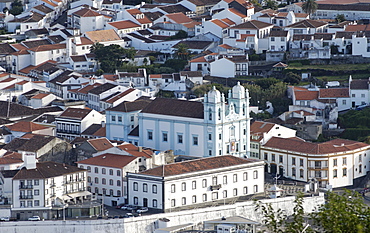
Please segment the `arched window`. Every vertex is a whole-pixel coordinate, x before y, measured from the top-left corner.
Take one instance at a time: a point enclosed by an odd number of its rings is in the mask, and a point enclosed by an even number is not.
[[[104,177],[102,180],[102,184],[106,184],[106,179]]]
[[[212,120],[212,110],[213,109],[209,108],[209,120]]]
[[[95,187],[95,194],[99,194],[99,188]]]
[[[218,111],[218,120],[221,120],[221,108],[219,108]]]
[[[87,166],[87,171],[90,172],[91,172],[91,167],[89,166]]]
[[[102,168],[102,174],[106,174],[106,169],[104,168]]]
[[[242,108],[243,116],[245,116],[245,104],[243,104],[243,110]]]

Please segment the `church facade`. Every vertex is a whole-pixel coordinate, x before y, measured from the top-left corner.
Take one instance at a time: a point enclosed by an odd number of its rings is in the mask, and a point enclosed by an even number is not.
[[[138,138],[140,146],[148,147],[159,150],[173,150],[175,155],[187,155],[201,157],[209,157],[223,155],[233,155],[239,157],[248,157],[250,149],[250,138],[249,95],[248,91],[239,83],[229,91],[227,101],[224,95],[214,88],[205,95],[203,102],[157,98],[139,113],[139,134]]]

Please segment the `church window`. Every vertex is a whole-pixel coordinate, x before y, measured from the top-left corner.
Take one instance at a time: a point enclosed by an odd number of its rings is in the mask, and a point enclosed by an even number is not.
[[[212,118],[212,111],[210,107],[209,112],[209,119],[211,122]]]
[[[198,145],[198,136],[193,136],[193,145]]]
[[[245,104],[243,104],[243,111],[242,109],[243,113],[243,116],[245,116]]]
[[[235,128],[236,127],[232,126],[230,128],[230,136],[233,137],[235,136]]]
[[[221,109],[219,107],[218,112],[218,120],[221,120]]]

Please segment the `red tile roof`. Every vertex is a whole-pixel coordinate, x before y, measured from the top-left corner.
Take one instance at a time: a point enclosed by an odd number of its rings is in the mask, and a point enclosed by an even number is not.
[[[297,91],[295,90],[294,92],[296,100],[312,100],[317,99],[319,95],[319,91]]]
[[[324,89],[320,89],[319,93],[319,97],[322,98],[346,98],[350,96],[349,93],[349,88],[326,88]]]
[[[123,150],[136,157],[142,157],[151,158],[153,153],[153,151],[145,149],[141,149],[143,150],[141,151],[138,149],[140,148],[130,143],[126,143],[128,144],[124,144],[117,146],[117,147]]]
[[[189,173],[203,171],[220,168],[239,165],[252,163],[254,162],[258,162],[261,160],[247,159],[241,158],[229,155],[224,156],[218,156],[214,157],[197,159],[193,160],[176,163],[169,164],[156,167],[157,168],[150,169],[140,173],[141,174],[156,176],[162,177],[171,176]]]
[[[32,97],[30,98],[32,99],[41,99],[49,95],[50,94],[44,93],[40,93]]]
[[[123,21],[119,21],[108,23],[112,26],[118,29],[118,30],[123,29],[131,28],[140,27],[140,25],[133,22],[129,20],[125,20]]]
[[[224,28],[228,28],[229,26],[229,25],[222,21],[218,19],[214,19],[209,21],[211,22],[224,29]]]
[[[256,121],[251,124],[250,129],[251,134],[256,133],[266,133],[270,131],[275,125],[275,124],[267,122],[257,121]]]
[[[73,13],[75,15],[77,15],[81,17],[94,17],[102,15],[100,14],[99,13],[87,8],[84,8],[80,10]]]
[[[273,137],[263,146],[266,147],[273,148],[283,150],[307,154],[327,154],[345,152],[352,150],[366,148],[370,147],[370,145],[360,142],[342,139],[335,139],[327,142],[321,143],[314,143],[288,138],[283,138]]]
[[[113,145],[108,139],[104,138],[100,138],[96,139],[90,139],[86,141],[94,148],[98,151],[103,151],[108,149],[114,147]]]
[[[189,23],[193,21],[192,19],[191,19],[181,12],[177,13],[167,14],[166,16],[170,19],[179,24]]]
[[[106,153],[98,156],[87,159],[77,162],[77,163],[81,164],[85,164],[98,166],[107,167],[122,168],[124,167],[136,159],[138,158],[134,156],[121,155],[117,154]]]
[[[11,131],[24,132],[33,132],[39,130],[41,130],[46,129],[50,127],[48,127],[31,122],[26,121],[22,121],[15,123],[11,125],[9,125],[5,126],[11,130]]]
[[[59,49],[66,49],[66,44],[51,44],[49,45],[44,45],[38,46],[30,49],[28,50],[36,52],[47,51]]]

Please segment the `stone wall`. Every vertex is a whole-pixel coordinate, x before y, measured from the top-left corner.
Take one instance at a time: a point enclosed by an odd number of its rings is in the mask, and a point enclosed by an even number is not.
[[[254,211],[255,205],[253,201],[246,202],[238,203],[231,205],[220,206],[201,209],[196,209],[178,212],[157,214],[139,217],[122,219],[96,220],[67,220],[66,222],[60,221],[51,221],[31,222],[27,221],[13,222],[0,222],[0,233],[63,233],[69,232],[88,233],[114,233],[118,232],[123,233],[152,233],[158,225],[158,219],[165,218],[171,220],[167,223],[167,227],[188,223],[193,223],[196,227],[200,228],[202,222],[206,220],[219,219],[223,217],[240,216],[260,222],[262,216]],[[275,209],[280,208],[285,211],[288,215],[292,213],[294,205],[294,197],[287,197],[283,198],[261,200],[265,203],[271,203]],[[317,206],[324,203],[324,198],[322,194],[321,196],[307,197],[304,200],[304,204],[305,212],[311,212]]]

